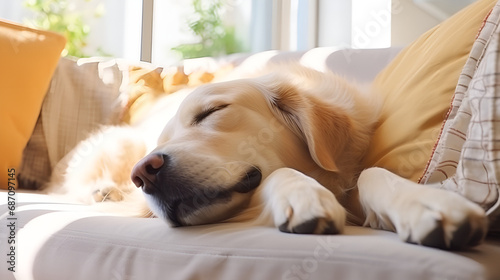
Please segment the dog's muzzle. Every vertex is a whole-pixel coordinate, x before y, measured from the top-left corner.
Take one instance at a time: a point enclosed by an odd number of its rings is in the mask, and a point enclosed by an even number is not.
[[[249,168],[245,173],[240,175],[240,179],[228,186],[220,185],[206,185],[194,176],[181,171],[185,170],[181,166],[177,166],[168,154],[154,153],[145,157],[136,164],[133,169],[131,174],[131,178],[134,184],[146,194],[154,198],[157,208],[161,209],[163,215],[169,222],[172,226],[178,226],[187,225],[188,223],[183,222],[185,218],[196,213],[196,211],[215,204],[226,203],[230,202],[234,192],[239,193],[248,193],[257,188],[260,184],[262,177],[261,171],[255,167]]]

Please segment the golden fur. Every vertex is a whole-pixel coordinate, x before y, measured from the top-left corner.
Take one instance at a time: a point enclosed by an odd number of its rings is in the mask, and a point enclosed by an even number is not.
[[[286,232],[309,233],[339,233],[343,231],[345,221],[397,231],[402,239],[435,247],[473,246],[484,237],[486,224],[483,210],[457,195],[429,187],[419,186],[382,169],[373,168],[363,171],[362,160],[367,150],[379,113],[381,102],[375,95],[361,90],[333,73],[322,73],[299,65],[280,65],[260,77],[227,81],[200,86],[191,93],[176,93],[184,99],[168,123],[160,104],[138,127],[113,127],[105,128],[84,142],[61,164],[62,176],[54,179],[51,189],[77,195],[86,202],[103,200],[122,201],[105,208],[140,215],[152,212],[173,226],[193,225],[225,221],[249,220],[256,223],[273,225]],[[68,165],[78,154],[78,149],[94,138],[112,139],[93,146],[94,151],[81,160],[79,167]],[[457,241],[453,233],[470,222],[473,234]],[[443,236],[436,237],[431,235],[434,229],[444,226]],[[162,132],[150,128],[152,123],[164,125]],[[157,143],[152,148],[147,141],[159,135]],[[442,217],[444,224],[436,224],[433,217]],[[145,200],[138,192],[143,189]],[[123,180],[131,174],[132,180]],[[406,209],[405,204],[413,207]]]

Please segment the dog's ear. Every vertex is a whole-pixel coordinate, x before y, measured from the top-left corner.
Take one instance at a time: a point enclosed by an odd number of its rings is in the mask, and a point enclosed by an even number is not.
[[[310,153],[314,161],[322,168],[329,171],[339,171],[337,164],[337,158],[347,148],[350,137],[351,123],[346,113],[341,109],[325,102],[316,97],[300,91],[297,87],[286,83],[282,83],[274,86],[271,90],[271,94],[268,98],[272,109],[277,117],[287,126],[306,142]]]

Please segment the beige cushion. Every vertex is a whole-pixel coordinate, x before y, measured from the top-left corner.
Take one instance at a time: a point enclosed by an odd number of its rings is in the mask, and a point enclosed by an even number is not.
[[[39,188],[49,179],[52,170],[59,160],[63,157],[80,141],[104,124],[118,124],[123,105],[120,99],[123,72],[116,60],[104,59],[82,59],[78,61],[62,58],[59,63],[55,72],[42,107],[41,114],[34,132],[23,154],[23,158],[19,173],[22,187],[34,189]]]
[[[466,280],[487,280],[500,279],[498,264],[500,257],[500,240],[491,239],[470,251],[452,252],[403,243],[395,233],[362,227],[347,226],[344,235],[304,235],[283,233],[272,227],[257,227],[242,223],[234,223],[176,228],[170,228],[160,219],[149,219],[114,217],[85,211],[88,207],[63,203],[42,195],[18,194],[19,201],[17,215],[17,271],[16,278],[7,269],[7,261],[0,262],[0,280],[23,279],[77,280],[142,279],[210,279],[223,280],[304,279],[327,280],[335,279],[350,280],[386,280],[390,279],[419,280],[455,279]],[[7,196],[0,191],[0,217],[5,217]],[[0,252],[7,252],[7,242],[0,242]],[[7,231],[1,230],[0,240],[7,240]],[[8,221],[0,220],[4,226]]]
[[[382,167],[417,182],[422,175],[438,137],[444,118],[448,110],[461,71],[483,20],[494,5],[495,0],[481,0],[471,5],[438,26],[427,32],[400,53],[389,66],[378,75],[374,83],[376,89],[385,100],[381,120],[375,132],[372,144],[365,162],[366,166],[377,166]]]

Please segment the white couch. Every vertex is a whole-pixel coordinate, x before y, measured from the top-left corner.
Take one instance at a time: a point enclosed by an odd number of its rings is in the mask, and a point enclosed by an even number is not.
[[[170,228],[161,220],[118,217],[88,211],[88,206],[68,203],[46,195],[36,193],[18,192],[12,197],[6,192],[0,192],[0,250],[3,259],[0,263],[0,279],[51,279],[219,279],[223,280],[304,279],[500,279],[500,238],[489,236],[484,244],[466,251],[450,252],[410,244],[400,241],[395,233],[362,227],[348,226],[344,235],[300,235],[283,233],[274,228],[262,227],[251,227],[245,224],[222,224],[177,228]],[[362,82],[369,82],[397,53],[398,49],[354,51],[337,51],[330,49],[317,49],[306,53],[266,53],[274,60],[294,58],[299,59],[307,58],[318,67],[326,67]],[[8,202],[8,196],[15,198],[15,209],[11,217]],[[10,246],[15,246],[13,262],[9,263]],[[15,265],[16,273],[12,273],[8,268]],[[7,244],[12,238],[16,244]]]

